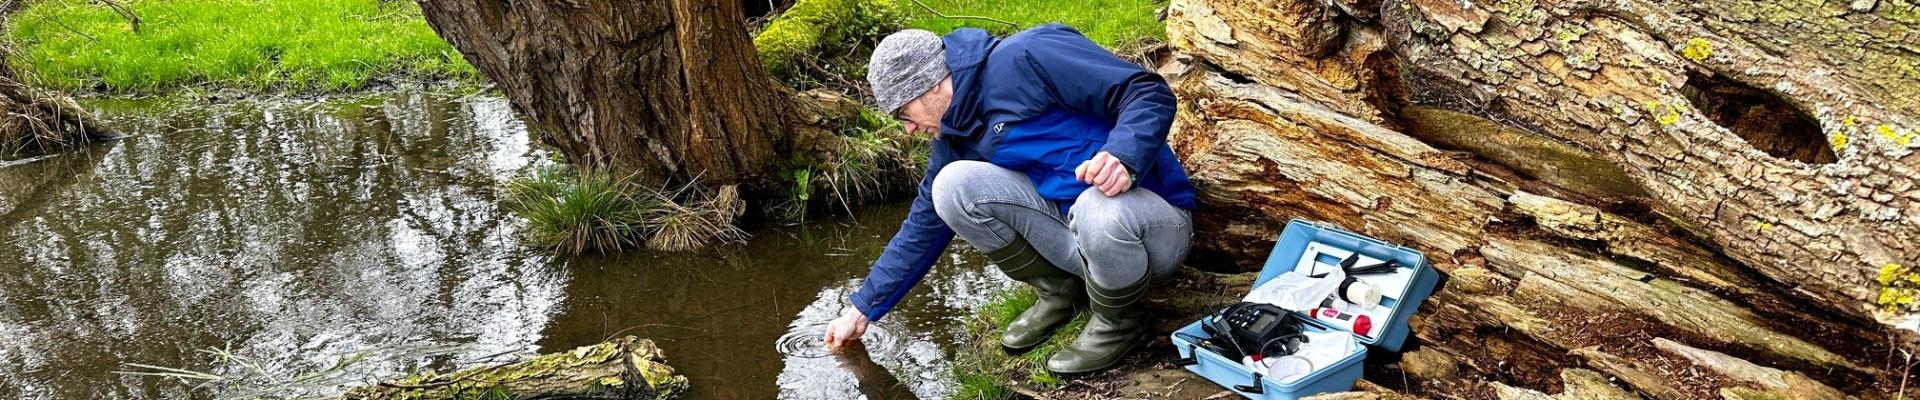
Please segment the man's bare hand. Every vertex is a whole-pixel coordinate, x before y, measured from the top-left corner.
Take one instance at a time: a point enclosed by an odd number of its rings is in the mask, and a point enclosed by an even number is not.
[[[1121,161],[1109,153],[1103,151],[1078,166],[1075,171],[1077,180],[1088,183],[1099,189],[1101,193],[1111,197],[1125,192],[1133,186],[1133,179],[1131,173]]]
[[[849,306],[841,316],[828,325],[823,343],[830,351],[837,352],[861,338],[866,332],[870,321],[861,312]]]

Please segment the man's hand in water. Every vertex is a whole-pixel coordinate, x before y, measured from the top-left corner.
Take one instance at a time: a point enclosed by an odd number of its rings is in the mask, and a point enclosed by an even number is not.
[[[1133,184],[1132,175],[1125,165],[1117,158],[1108,153],[1103,151],[1078,166],[1075,171],[1077,180],[1088,183],[1099,189],[1102,193],[1110,197],[1123,193],[1131,188]]]
[[[827,328],[825,336],[825,346],[831,351],[838,351],[851,343],[860,339],[866,332],[870,321],[855,308],[848,307],[839,318],[830,323]]]

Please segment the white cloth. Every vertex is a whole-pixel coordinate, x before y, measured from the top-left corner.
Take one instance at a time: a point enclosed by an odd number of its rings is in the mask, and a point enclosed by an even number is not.
[[[1292,311],[1309,312],[1338,290],[1340,284],[1345,278],[1345,273],[1340,267],[1328,268],[1325,276],[1317,278],[1309,277],[1308,272],[1297,269],[1280,275],[1256,287],[1245,297],[1244,301],[1271,304]]]
[[[1309,372],[1288,376],[1273,376],[1277,380],[1284,383],[1293,381],[1312,374],[1320,369],[1332,366],[1357,351],[1355,339],[1348,333],[1340,331],[1307,331],[1306,335],[1308,340],[1293,354],[1305,358],[1312,367]]]

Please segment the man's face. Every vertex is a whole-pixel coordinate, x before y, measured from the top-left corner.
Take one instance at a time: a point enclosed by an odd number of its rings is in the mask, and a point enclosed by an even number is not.
[[[896,113],[895,118],[900,121],[904,129],[908,132],[924,134],[930,137],[937,135],[940,130],[940,121],[943,117],[951,101],[951,79],[944,79],[918,98],[907,103]]]

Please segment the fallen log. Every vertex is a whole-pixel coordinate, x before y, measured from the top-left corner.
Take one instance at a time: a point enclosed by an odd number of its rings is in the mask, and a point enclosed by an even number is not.
[[[629,336],[623,338],[512,363],[470,368],[443,374],[430,372],[352,389],[339,398],[345,400],[409,399],[414,400],[487,398],[675,399],[687,390],[688,381],[664,364],[664,354],[650,341]]]
[[[1413,321],[1417,343],[1396,367],[1420,379],[1375,381],[1411,394],[1452,398],[1540,398],[1575,392],[1613,398],[1618,390],[1664,399],[1754,395],[1779,388],[1741,377],[1740,369],[1711,368],[1712,359],[1675,356],[1674,345],[1722,354],[1842,392],[1885,397],[1906,372],[1883,361],[1906,339],[1888,325],[1913,311],[1902,303],[1876,304],[1878,269],[1920,262],[1920,179],[1913,150],[1920,105],[1889,101],[1920,94],[1920,85],[1898,72],[1920,69],[1920,55],[1912,51],[1920,15],[1903,1],[1853,7],[1812,1],[1708,1],[1171,0],[1167,27],[1175,61],[1162,68],[1182,103],[1170,141],[1199,189],[1194,265],[1229,272],[1254,269],[1289,218],[1310,218],[1420,249],[1448,279]]]

